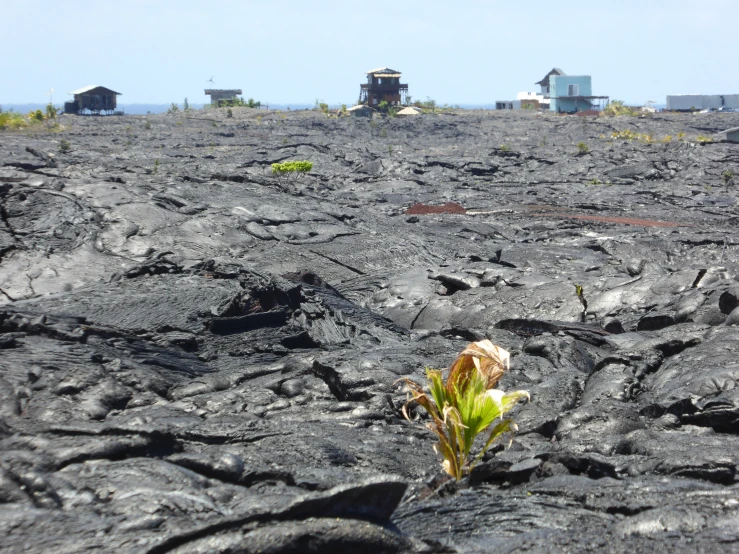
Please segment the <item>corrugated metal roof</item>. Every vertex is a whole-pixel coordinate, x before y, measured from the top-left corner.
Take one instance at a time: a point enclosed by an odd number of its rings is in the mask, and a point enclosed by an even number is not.
[[[366,74],[389,76],[398,77],[401,75],[401,72],[385,67],[381,68],[377,68],[366,72]]]
[[[91,90],[98,88],[102,88],[111,92],[117,95],[120,95],[121,93],[116,92],[109,89],[100,85],[90,85],[92,86],[87,86],[77,90],[69,93],[69,94],[74,95],[82,94]]]
[[[555,67],[540,81],[534,84],[541,85],[548,85],[550,76],[557,75],[566,75],[565,72],[560,69]]]
[[[407,107],[402,110],[398,111],[396,115],[402,116],[406,116],[420,115],[420,112],[415,109],[411,107]]]

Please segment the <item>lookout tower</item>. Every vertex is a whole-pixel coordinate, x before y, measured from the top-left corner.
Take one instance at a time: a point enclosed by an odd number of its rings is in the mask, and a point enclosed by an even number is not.
[[[117,106],[117,96],[122,94],[102,86],[95,85],[82,88],[70,93],[74,96],[74,100],[70,102],[65,102],[64,113],[77,114],[88,111],[94,115],[107,114],[113,114]]]
[[[391,105],[397,105],[405,103],[408,91],[408,85],[400,83],[401,72],[388,68],[379,68],[367,72],[367,83],[360,86],[360,91],[359,104],[365,104],[371,107],[375,107],[384,101]]]

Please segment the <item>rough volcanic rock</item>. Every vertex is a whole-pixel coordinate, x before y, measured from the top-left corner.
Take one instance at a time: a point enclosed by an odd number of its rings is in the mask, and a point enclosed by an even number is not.
[[[171,115],[87,118],[63,116],[61,132],[2,133],[0,155],[0,551],[199,552],[640,552],[735,552],[739,543],[739,333],[737,190],[721,174],[739,171],[738,145],[694,140],[739,124],[738,114],[655,115],[642,117],[591,118],[513,113],[449,111],[404,120],[337,118],[314,112],[273,112],[234,108],[231,119],[220,109]],[[406,397],[400,378],[423,379],[424,367],[446,367],[467,342],[486,337],[512,352],[512,367],[500,386],[529,390],[533,400],[515,413],[520,429],[510,450],[496,449],[460,484],[445,480],[423,419],[409,424],[399,413]],[[271,175],[270,163],[311,159],[314,172],[290,178]],[[642,139],[624,140],[625,129]]]

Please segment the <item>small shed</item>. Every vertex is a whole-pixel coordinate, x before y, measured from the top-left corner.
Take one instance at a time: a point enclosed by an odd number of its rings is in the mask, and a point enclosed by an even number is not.
[[[739,127],[735,127],[737,128],[732,128],[725,131],[726,135],[726,140],[733,143],[739,143]]]
[[[91,85],[69,93],[74,96],[74,100],[69,102],[65,102],[65,113],[79,114],[82,112],[88,112],[92,114],[112,114],[115,110],[117,106],[117,96],[122,94],[108,88],[98,85]]]
[[[366,117],[371,118],[374,110],[368,106],[360,104],[346,110],[351,115],[355,117]]]
[[[210,103],[214,106],[218,106],[222,103],[220,102],[236,100],[238,96],[242,95],[242,89],[206,89],[204,93],[212,98]]]
[[[414,116],[420,115],[420,112],[412,107],[409,106],[397,112],[396,115],[401,117]]]

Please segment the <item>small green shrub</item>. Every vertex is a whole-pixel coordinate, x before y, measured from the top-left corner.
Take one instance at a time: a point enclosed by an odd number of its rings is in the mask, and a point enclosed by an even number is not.
[[[184,99],[183,107],[183,111],[189,111],[190,109],[189,103],[187,98]]]
[[[144,125],[144,129],[147,130],[151,130],[152,126],[151,122],[147,120]]]
[[[494,388],[509,366],[510,353],[486,340],[468,344],[451,366],[445,383],[442,378],[442,370],[426,369],[429,393],[425,392],[422,386],[408,378],[401,379],[409,388],[411,396],[401,411],[407,420],[412,421],[408,408],[415,402],[430,415],[432,420],[427,427],[436,434],[439,441],[434,448],[443,458],[442,468],[457,481],[470,472],[497,440],[507,434],[511,435],[518,429],[513,419],[503,419],[503,415],[508,412],[522,399],[530,399],[529,393],[521,390],[508,393]],[[474,440],[483,433],[487,434],[487,438],[477,453],[473,452]]]
[[[511,150],[510,146],[506,144],[502,144],[501,146],[500,144],[499,150],[503,152],[508,152]]]
[[[725,183],[727,184],[733,179],[735,175],[733,171],[731,170],[724,170],[726,171],[722,172],[722,177]]]
[[[152,170],[152,174],[157,174],[160,166],[160,162],[159,159],[155,159],[154,165]]]
[[[625,115],[632,116],[639,115],[637,111],[625,105],[624,101],[617,100],[613,100],[605,107],[602,113],[603,115],[612,116],[616,116]]]
[[[233,118],[233,112],[231,108],[229,107],[226,112],[226,117],[229,118]]]
[[[50,102],[46,107],[46,119],[49,120],[55,120],[57,117],[57,110]]]
[[[28,123],[22,114],[11,110],[11,111],[0,113],[0,129],[15,130],[27,127]]]
[[[603,183],[599,179],[595,178],[589,181],[588,182],[589,185],[602,185]]]
[[[166,112],[169,114],[175,114],[179,112],[179,106],[175,103],[173,102]]]
[[[272,173],[281,176],[290,173],[294,173],[298,174],[303,173],[307,173],[311,171],[313,167],[313,163],[309,161],[287,161],[289,162],[275,163],[271,165],[272,169]]]
[[[698,135],[698,136],[695,141],[701,144],[712,143],[713,139],[710,137],[703,135]]]
[[[577,145],[578,151],[578,155],[584,155],[589,153],[590,149],[587,144],[583,142],[579,142]]]
[[[59,144],[59,148],[60,152],[66,153],[66,152],[70,151],[71,147],[70,143],[65,139],[61,139]]]

